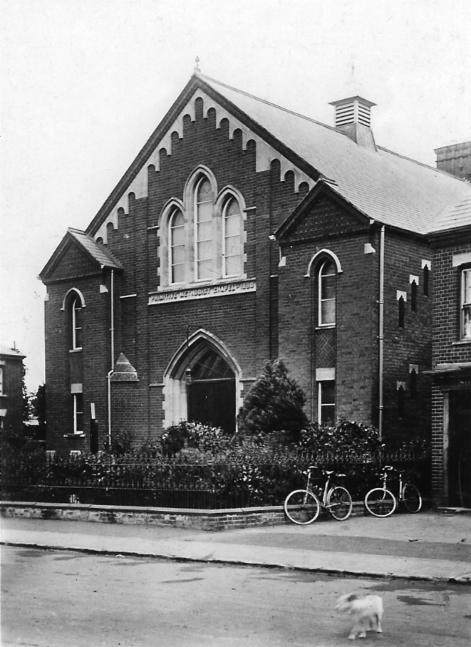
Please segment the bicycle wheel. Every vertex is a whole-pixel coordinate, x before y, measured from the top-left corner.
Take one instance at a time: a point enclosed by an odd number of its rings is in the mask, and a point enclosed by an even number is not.
[[[304,525],[308,524],[316,520],[320,511],[320,503],[317,497],[311,492],[307,490],[294,490],[286,498],[284,502],[284,511],[289,520],[295,524]]]
[[[374,488],[365,495],[364,503],[367,510],[371,515],[378,517],[388,517],[395,511],[397,502],[393,494],[388,490],[384,488]]]
[[[405,509],[410,513],[415,513],[419,512],[422,506],[422,498],[419,490],[415,485],[410,483],[405,483],[403,490],[403,500]]]
[[[335,486],[328,492],[327,499],[327,508],[331,516],[338,521],[346,520],[351,515],[352,509],[352,499],[350,494],[346,488],[341,486]]]

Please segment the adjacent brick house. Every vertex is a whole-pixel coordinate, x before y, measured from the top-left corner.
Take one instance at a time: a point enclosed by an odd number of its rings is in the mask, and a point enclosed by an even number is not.
[[[16,347],[11,348],[4,344],[0,344],[0,430],[10,428],[16,430],[21,430],[23,419],[23,382],[24,370],[23,361],[25,357]]]
[[[453,505],[471,507],[471,197],[467,196],[446,208],[436,220],[434,230],[430,236],[433,249],[434,284],[433,345],[432,438],[432,469],[433,487],[436,498]],[[462,177],[471,179],[471,141],[437,149],[437,164]]]
[[[183,419],[195,419],[235,431],[236,414],[245,393],[268,360],[281,356],[308,396],[307,413],[314,420],[329,422],[341,416],[379,426],[384,436],[399,440],[428,434],[429,421],[431,350],[431,318],[432,250],[426,234],[433,229],[434,218],[449,205],[471,194],[466,183],[377,146],[370,128],[371,102],[356,96],[335,103],[336,127],[325,125],[195,73],[84,233],[70,228],[40,275],[48,290],[46,306],[46,369],[49,447],[63,451],[88,449],[98,424],[98,445],[122,431],[129,431],[136,443],[158,436],[169,425]]]

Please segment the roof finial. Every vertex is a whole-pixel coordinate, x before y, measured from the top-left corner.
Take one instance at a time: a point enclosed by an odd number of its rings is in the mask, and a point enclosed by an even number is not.
[[[201,72],[199,64],[200,60],[199,56],[196,56],[195,60],[195,64],[194,71],[197,73]]]

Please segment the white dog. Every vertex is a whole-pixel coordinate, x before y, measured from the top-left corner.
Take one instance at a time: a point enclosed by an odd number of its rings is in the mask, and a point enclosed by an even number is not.
[[[339,597],[335,607],[338,611],[350,614],[354,620],[354,624],[348,637],[349,639],[354,640],[358,635],[358,638],[365,638],[367,630],[374,630],[378,633],[382,633],[383,602],[381,597],[376,595],[365,595],[347,594]]]

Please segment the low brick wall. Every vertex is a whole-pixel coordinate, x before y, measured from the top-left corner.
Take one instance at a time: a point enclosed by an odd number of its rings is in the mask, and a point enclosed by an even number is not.
[[[282,506],[205,510],[148,507],[114,506],[101,505],[16,502],[0,502],[0,514],[4,517],[59,520],[142,525],[169,526],[180,528],[191,528],[211,531],[282,524],[290,522],[286,520]],[[353,508],[352,515],[364,515],[364,510],[363,502],[355,502]]]

